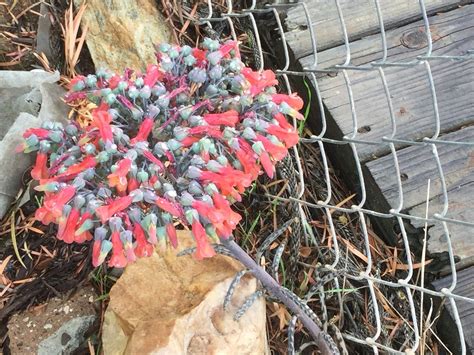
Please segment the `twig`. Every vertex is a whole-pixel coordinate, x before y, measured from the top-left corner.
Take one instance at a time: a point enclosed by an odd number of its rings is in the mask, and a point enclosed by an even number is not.
[[[221,239],[221,243],[246,267],[251,270],[253,274],[272,295],[278,299],[290,309],[301,321],[316,342],[321,353],[325,355],[334,354],[340,354],[331,337],[319,328],[317,324],[292,300],[288,296],[282,289],[282,288],[269,274],[256,264],[256,263],[234,240],[230,239]]]

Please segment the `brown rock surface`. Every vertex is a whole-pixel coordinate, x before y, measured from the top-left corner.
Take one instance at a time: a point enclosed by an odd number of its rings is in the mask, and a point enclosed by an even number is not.
[[[138,70],[145,70],[147,63],[156,63],[154,44],[171,41],[170,31],[163,17],[156,7],[156,2],[152,0],[139,0],[135,1],[119,0],[87,0],[87,6],[82,21],[82,28],[88,27],[86,42],[96,68],[104,67],[121,73],[127,66]],[[76,0],[74,4],[79,5],[83,0]]]
[[[257,300],[238,322],[233,320],[234,313],[256,289],[256,280],[250,277],[244,277],[235,292],[228,310],[223,310],[224,297],[230,283],[237,272],[242,269],[241,265],[231,258],[219,255],[211,259],[197,261],[191,256],[176,257],[175,252],[170,252],[163,256],[155,254],[149,258],[144,258],[129,266],[110,292],[110,302],[106,312],[103,333],[104,354],[108,355],[125,354],[226,354],[234,352],[238,349],[238,354],[264,354],[266,350],[265,317],[265,302],[263,298]],[[189,245],[192,237],[187,231],[178,234],[181,248]]]

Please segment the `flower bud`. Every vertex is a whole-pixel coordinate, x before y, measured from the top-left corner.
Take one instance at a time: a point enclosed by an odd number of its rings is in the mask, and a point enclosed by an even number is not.
[[[144,83],[144,79],[142,77],[138,77],[135,81],[135,86],[139,88],[143,87]]]
[[[107,233],[107,229],[103,227],[99,227],[95,229],[94,234],[94,239],[97,240],[104,240],[106,237]]]
[[[188,75],[189,80],[196,83],[204,83],[207,79],[207,75],[205,69],[195,68],[191,70]]]
[[[262,142],[258,141],[259,142],[255,142],[252,146],[253,151],[259,155],[261,155],[262,152],[266,150],[265,149]]]
[[[149,105],[148,108],[148,116],[151,116],[149,117],[154,118],[159,115],[160,111],[160,110],[157,106],[153,105]]]
[[[170,139],[169,141],[168,139],[167,145],[169,149],[169,150],[174,151],[179,150],[177,149],[181,148],[181,143],[175,139]]]
[[[109,159],[109,154],[107,152],[103,151],[96,156],[96,160],[100,163],[104,163],[108,161]]]
[[[74,208],[79,209],[83,207],[86,201],[84,197],[80,195],[77,195],[74,199]]]
[[[137,203],[137,202],[141,202],[143,200],[144,196],[143,192],[139,189],[137,189],[130,192],[130,196],[132,197],[132,202]]]
[[[188,169],[187,172],[187,176],[192,179],[196,179],[200,177],[202,171],[198,168],[194,166],[191,165]]]
[[[192,55],[191,54],[184,57],[184,63],[188,66],[194,66],[194,65],[196,62],[196,58]]]
[[[221,79],[223,71],[223,70],[222,66],[218,65],[215,65],[209,72],[208,74],[210,78],[214,80],[218,80]]]
[[[140,91],[140,92],[139,96],[144,99],[149,99],[151,96],[151,91],[149,87],[150,86],[145,85]]]
[[[95,145],[90,143],[89,143],[84,146],[84,151],[86,154],[91,155],[95,153],[96,149]]]
[[[248,127],[246,128],[245,128],[242,134],[242,137],[248,140],[252,140],[256,139],[256,135],[255,131],[252,128]]]
[[[142,170],[140,170],[137,174],[137,180],[140,182],[147,182],[149,179],[149,174],[146,172]]]
[[[65,131],[69,136],[76,136],[78,132],[76,125],[72,124],[70,124],[66,126]]]
[[[199,195],[203,193],[202,187],[201,186],[197,181],[193,180],[189,183],[188,189],[189,193],[193,195]]]
[[[183,56],[187,56],[192,53],[192,48],[190,46],[186,45],[185,45],[181,47],[181,55]]]
[[[109,225],[112,232],[117,231],[119,231],[122,225],[122,221],[120,217],[111,217],[109,220]]]
[[[224,167],[215,160],[209,160],[209,161],[206,165],[207,169],[210,171],[214,172],[218,172]]]
[[[186,207],[191,206],[192,204],[195,200],[191,194],[185,191],[181,194],[180,200],[181,204]]]
[[[130,97],[131,99],[135,99],[139,96],[139,92],[135,86],[130,86],[127,92],[129,98]]]
[[[86,85],[90,88],[96,87],[97,81],[97,77],[95,75],[89,74],[86,79]]]

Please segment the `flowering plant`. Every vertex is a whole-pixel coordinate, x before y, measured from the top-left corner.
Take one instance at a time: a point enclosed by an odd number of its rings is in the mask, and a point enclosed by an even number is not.
[[[175,225],[180,224],[190,226],[197,245],[196,258],[201,259],[215,255],[209,239],[216,241],[230,237],[242,217],[231,209],[231,203],[241,200],[241,195],[261,173],[262,168],[271,179],[274,175],[274,166],[298,140],[298,133],[287,121],[288,116],[301,119],[302,100],[296,95],[277,94],[277,79],[272,71],[255,72],[241,63],[237,43],[230,41],[223,44],[206,38],[200,48],[160,44],[157,54],[158,64],[148,66],[145,74],[127,69],[121,76],[100,69],[95,75],[78,76],[73,79],[66,100],[72,102],[84,99],[95,105],[87,122],[72,119],[66,127],[50,121],[40,127],[27,130],[20,148],[25,153],[37,151],[36,162],[30,175],[40,183],[35,189],[45,193],[44,201],[34,217],[45,224],[58,224],[57,238],[67,243],[93,240],[93,265],[98,266],[111,254],[108,264],[113,267],[123,267],[137,258],[151,255],[156,245],[165,249],[167,242],[176,248],[177,242]]]

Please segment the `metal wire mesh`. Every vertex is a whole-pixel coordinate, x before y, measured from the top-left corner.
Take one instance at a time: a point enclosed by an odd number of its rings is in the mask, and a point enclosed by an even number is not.
[[[255,53],[259,70],[263,70],[265,65],[259,26],[256,17],[262,14],[273,15],[283,51],[284,65],[276,71],[288,93],[292,92],[291,77],[302,77],[309,78],[316,94],[314,100],[320,111],[319,133],[302,141],[316,145],[320,154],[321,163],[323,167],[324,196],[315,203],[305,201],[304,196],[308,185],[301,163],[301,153],[298,147],[293,150],[291,159],[287,160],[280,169],[280,175],[289,181],[290,197],[270,196],[275,199],[294,203],[292,209],[298,218],[299,229],[295,233],[295,241],[288,243],[298,250],[300,243],[318,243],[317,236],[307,227],[312,209],[324,214],[329,227],[332,248],[330,262],[323,268],[331,273],[336,288],[342,287],[340,280],[349,280],[362,283],[368,288],[369,303],[372,311],[373,326],[370,334],[343,333],[339,335],[346,341],[365,346],[377,353],[381,350],[393,353],[407,353],[419,351],[422,335],[419,330],[423,295],[441,297],[450,305],[457,329],[462,353],[466,353],[465,339],[458,310],[458,302],[474,303],[474,299],[467,298],[453,292],[457,286],[456,260],[450,238],[450,228],[454,225],[461,225],[474,231],[474,222],[449,217],[450,205],[447,185],[438,149],[442,145],[473,146],[474,141],[445,141],[441,133],[441,123],[435,83],[431,67],[432,61],[468,61],[474,59],[474,51],[468,51],[463,55],[433,55],[433,42],[428,14],[423,0],[419,0],[419,13],[423,20],[427,43],[426,52],[412,61],[398,62],[389,60],[385,28],[380,1],[373,0],[379,24],[379,34],[383,49],[382,58],[369,64],[361,65],[352,64],[348,30],[339,0],[333,2],[338,14],[345,48],[342,64],[325,67],[319,63],[317,37],[311,22],[310,14],[305,2],[278,4],[261,4],[254,0],[247,8],[234,10],[235,1],[226,0],[227,11],[216,12],[212,1],[208,0],[207,15],[200,19],[203,26],[213,27],[222,22],[228,23],[232,37],[237,40],[234,25],[236,19],[246,18],[255,38]],[[397,125],[386,70],[394,67],[412,67],[424,72],[427,78],[427,84],[432,100],[434,133],[416,140],[397,138]],[[397,148],[400,144],[404,146],[422,145],[429,148],[436,165],[441,187],[442,207],[440,212],[425,216],[411,215],[404,212],[404,197]],[[450,286],[436,291],[416,282],[414,276],[415,271],[405,220],[438,226],[444,231],[449,259],[449,272],[452,277]],[[358,139],[360,124],[354,98],[354,86],[351,82],[352,73],[363,71],[376,73],[381,81],[391,124],[391,132],[376,142]],[[367,201],[374,197],[368,194],[362,165],[357,149],[366,144],[385,145],[389,150],[396,173],[398,197],[396,202],[388,213],[373,210],[367,207]],[[375,273],[367,226],[368,216],[395,220],[401,235],[406,258],[407,269],[404,278],[396,279],[383,277]],[[319,87],[319,74],[330,72],[342,75],[349,100],[352,119],[352,132],[338,141],[327,137],[328,125]],[[360,187],[358,204],[345,208],[335,203],[325,143],[339,147],[349,147],[355,162],[354,174],[357,178]],[[290,71],[290,56],[279,10],[287,10],[293,7],[301,7],[304,11],[312,48],[312,62],[300,71]],[[389,343],[381,341],[384,332],[383,311],[377,296],[382,287],[401,292],[408,307],[406,323],[407,342],[401,348],[393,348]],[[344,258],[343,247],[336,235],[335,213],[341,213],[358,219],[364,244],[357,245],[358,250],[368,258],[365,270],[351,270]],[[319,280],[318,286],[308,291],[307,299],[318,293],[322,304],[320,315],[325,330],[335,326],[329,319],[324,304],[324,281]],[[345,307],[343,298],[338,296],[339,307],[342,311]],[[294,318],[287,329],[291,332],[296,327]],[[288,351],[294,351],[292,340]],[[283,246],[276,253],[280,258]]]

